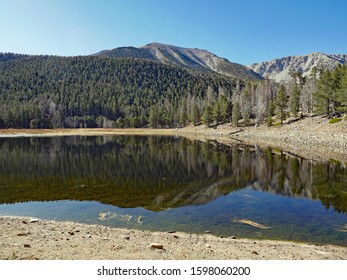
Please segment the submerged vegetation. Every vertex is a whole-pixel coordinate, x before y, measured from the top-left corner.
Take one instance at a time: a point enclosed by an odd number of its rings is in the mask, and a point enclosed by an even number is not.
[[[263,225],[253,221],[245,219],[235,219],[233,222],[245,224],[259,229],[270,229],[270,227],[268,226]]]

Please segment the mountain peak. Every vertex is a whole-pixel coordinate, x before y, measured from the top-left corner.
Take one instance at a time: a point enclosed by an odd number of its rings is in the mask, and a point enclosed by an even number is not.
[[[156,42],[153,42],[141,47],[142,48],[149,48],[147,49],[154,48],[171,49],[182,50],[199,51],[206,52],[212,55],[216,56],[216,55],[204,49],[194,48],[189,48],[181,47],[173,45]]]
[[[154,42],[138,48],[128,47],[117,48],[109,51],[103,51],[94,55],[97,55],[116,58],[122,58],[126,57],[131,58],[142,58],[155,60],[160,62],[166,64],[189,68],[200,71],[211,71],[231,77],[243,79],[260,79],[260,76],[245,66],[231,62],[225,58],[221,58],[205,50],[194,48],[187,48]]]
[[[156,42],[151,42],[153,43],[145,44],[147,45],[140,47],[143,48],[148,48],[163,47],[178,48],[177,46],[167,44]]]

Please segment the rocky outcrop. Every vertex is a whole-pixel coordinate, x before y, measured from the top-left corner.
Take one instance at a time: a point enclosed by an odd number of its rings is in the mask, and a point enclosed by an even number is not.
[[[248,67],[263,77],[267,77],[278,82],[286,82],[290,80],[292,73],[300,71],[304,76],[308,76],[311,72],[312,68],[315,66],[319,69],[325,69],[333,70],[338,64],[347,64],[347,55],[328,55],[320,52],[316,52],[308,55],[298,56],[290,56],[277,59],[268,62],[256,63],[249,66]]]

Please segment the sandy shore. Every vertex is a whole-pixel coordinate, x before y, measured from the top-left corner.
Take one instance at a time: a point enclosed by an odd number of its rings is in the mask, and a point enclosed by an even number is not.
[[[191,259],[240,259],[247,260],[251,259],[300,260],[325,260],[330,259],[334,260],[347,259],[347,247],[328,245],[315,245],[300,243],[266,240],[236,239],[229,237],[218,237],[207,234],[200,235],[178,232],[154,232],[113,228],[96,225],[88,225],[71,222],[59,222],[20,217],[0,217],[0,259],[4,260],[11,259],[38,259],[53,260],[62,259],[66,260],[75,259],[91,259],[95,260],[108,259],[174,259],[178,260]],[[163,246],[163,250],[148,247],[153,243],[157,243]]]

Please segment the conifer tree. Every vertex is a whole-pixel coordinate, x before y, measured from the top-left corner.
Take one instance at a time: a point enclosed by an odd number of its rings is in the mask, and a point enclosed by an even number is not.
[[[186,126],[188,121],[188,117],[186,109],[186,106],[183,105],[181,108],[180,116],[179,117],[179,121],[181,126],[184,127]]]
[[[226,96],[224,95],[220,95],[219,100],[218,100],[220,108],[220,112],[221,118],[220,117],[221,122],[225,123],[230,121],[232,111],[231,104],[228,100]]]
[[[218,101],[217,101],[214,106],[213,109],[213,118],[217,126],[218,125],[220,124],[222,119],[221,112],[220,102]]]
[[[148,119],[150,127],[155,128],[159,127],[158,126],[158,121],[159,121],[157,108],[155,106],[151,106],[149,115],[149,119]]]
[[[298,86],[296,84],[294,90],[292,93],[292,95],[290,101],[290,108],[291,112],[295,118],[297,117],[300,107],[300,90]]]
[[[334,85],[334,81],[329,70],[327,70],[322,72],[321,76],[317,83],[317,91],[313,94],[314,100],[314,111],[318,114],[325,114],[329,116],[333,113],[334,108],[333,107],[334,101],[333,99],[335,94]]]
[[[276,112],[277,117],[280,119],[280,123],[282,124],[285,119],[285,112],[287,105],[287,98],[284,86],[282,85],[281,85],[277,94],[275,102]]]
[[[190,120],[194,126],[197,126],[199,124],[200,120],[200,115],[199,110],[196,104],[194,103],[192,106],[191,111]]]
[[[339,109],[340,112],[347,112],[347,67],[345,67],[343,76],[341,78],[340,86],[337,92],[337,99],[340,104]]]
[[[204,124],[209,127],[213,122],[213,118],[212,109],[210,105],[207,105],[205,108],[202,118]]]

